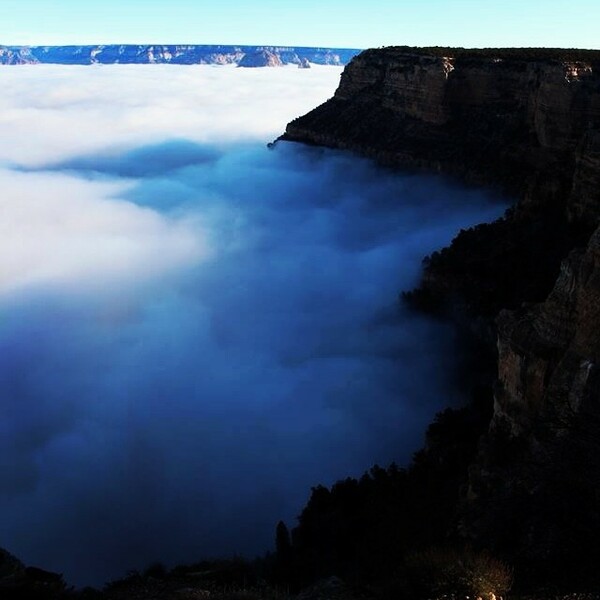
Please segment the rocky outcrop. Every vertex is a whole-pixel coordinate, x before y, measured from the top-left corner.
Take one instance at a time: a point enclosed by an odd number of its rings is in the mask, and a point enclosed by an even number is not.
[[[283,63],[278,55],[273,52],[266,50],[259,50],[255,52],[245,54],[238,64],[239,67],[274,67],[283,66]]]
[[[411,166],[457,174],[470,181],[497,185],[533,200],[548,202],[548,195],[565,196],[560,182],[569,185],[568,202],[572,218],[599,218],[597,180],[600,109],[600,75],[594,67],[600,56],[592,53],[573,57],[579,59],[588,57],[593,60],[562,60],[547,53],[522,55],[500,50],[469,53],[437,50],[437,56],[424,51],[389,48],[366,51],[355,57],[345,70],[338,89],[331,100],[288,125],[284,138],[355,150],[389,164],[404,167]],[[554,186],[540,179],[542,174],[549,177]]]
[[[590,414],[599,408],[593,405],[600,399],[600,228],[591,237],[587,250],[574,250],[563,263],[560,274],[554,288],[544,303],[523,307],[515,311],[502,311],[498,318],[499,379],[495,395],[495,413],[491,429],[501,427],[509,430],[512,436],[528,436],[543,420],[556,435],[561,435],[565,429],[575,425],[575,415],[582,412]],[[589,416],[581,425],[589,424]]]
[[[77,64],[81,65],[98,64],[153,64],[157,63],[180,64],[239,64],[243,61],[247,63],[257,59],[258,55],[269,58],[263,66],[273,66],[280,64],[294,64],[301,65],[309,61],[314,64],[339,66],[347,64],[359,51],[354,49],[342,49],[299,47],[257,46],[201,45],[90,45],[88,46],[0,46],[0,65],[39,64]]]
[[[451,245],[426,259],[422,285],[407,298],[423,308],[449,307],[487,324],[490,340],[497,340],[497,380],[494,386],[493,415],[480,440],[478,452],[471,461],[455,521],[462,536],[494,550],[539,576],[545,569],[548,580],[557,581],[559,565],[572,583],[577,577],[586,582],[600,557],[596,542],[600,531],[600,190],[600,52],[547,50],[478,50],[390,48],[363,52],[346,67],[334,98],[289,124],[283,139],[358,151],[388,165],[448,174],[477,185],[493,186],[515,197],[515,204],[500,221],[460,232]]]
[[[497,187],[514,196],[517,203],[499,221],[461,232],[450,246],[427,258],[421,287],[410,297],[418,303],[432,305],[450,299],[473,315],[481,315],[493,319],[501,309],[516,309],[524,302],[541,302],[547,297],[559,273],[561,261],[573,247],[584,246],[600,220],[600,52],[545,50],[487,50],[387,48],[362,52],[345,69],[334,97],[314,110],[290,123],[281,139],[354,150],[396,167],[421,169],[457,176],[465,181]]]
[[[523,301],[543,301],[558,274],[561,260],[574,245],[583,245],[600,220],[600,68],[600,53],[541,50],[503,50],[465,51],[449,49],[421,49],[391,48],[361,52],[346,68],[334,98],[289,124],[282,139],[357,151],[387,165],[431,171],[456,176],[469,183],[493,186],[520,200],[505,219],[487,227],[461,234],[451,248],[434,256],[426,266],[423,284],[414,299],[432,305],[457,293],[469,311],[492,317],[502,308],[516,308]]]
[[[575,575],[583,581],[590,581],[590,566],[600,559],[596,542],[600,529],[600,232],[598,227],[586,249],[574,249],[564,261],[554,288],[543,303],[525,305],[514,311],[502,311],[498,317],[498,378],[494,391],[494,410],[489,428],[480,441],[477,457],[470,466],[468,489],[462,501],[460,525],[463,534],[478,543],[482,541],[554,581],[563,573],[572,580]],[[551,573],[560,564],[561,571]]]

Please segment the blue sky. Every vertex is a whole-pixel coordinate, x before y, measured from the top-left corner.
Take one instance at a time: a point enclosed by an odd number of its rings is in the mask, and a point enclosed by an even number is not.
[[[2,20],[0,24],[0,44],[163,43],[314,45],[361,48],[388,45],[453,45],[469,47],[502,46],[531,46],[600,48],[600,37],[596,31],[600,19],[600,2],[596,0],[507,0],[492,2],[480,0],[380,0],[375,2],[348,0],[305,0],[298,2],[279,0],[210,0],[100,0],[94,3],[77,0],[2,0]]]

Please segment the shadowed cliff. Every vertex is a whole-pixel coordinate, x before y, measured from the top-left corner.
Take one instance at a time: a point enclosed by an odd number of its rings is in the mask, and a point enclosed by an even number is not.
[[[339,88],[332,99],[289,124],[283,139],[347,149],[370,156],[387,165],[445,173],[477,185],[495,186],[521,199],[513,211],[494,224],[460,234],[452,246],[428,259],[422,285],[413,298],[422,304],[437,304],[457,292],[461,301],[471,313],[493,316],[502,308],[517,307],[523,300],[540,301],[546,296],[558,274],[560,261],[574,245],[584,245],[600,218],[600,96],[599,53],[591,51],[515,50],[480,50],[386,48],[362,52],[344,71]]]
[[[507,49],[493,50],[388,48],[364,51],[349,64],[333,99],[290,123],[282,139],[352,150],[394,167],[439,172],[479,186],[497,187],[517,197],[515,205],[499,221],[460,232],[451,245],[426,259],[420,288],[404,296],[417,307],[466,317],[491,352],[477,368],[494,367],[493,416],[481,430],[477,451],[461,465],[466,483],[454,498],[455,515],[441,527],[480,547],[491,549],[518,566],[522,584],[538,585],[542,581],[564,586],[594,580],[598,552],[589,550],[600,533],[597,484],[600,479],[598,455],[600,386],[599,351],[598,243],[600,215],[600,52],[541,49]]]

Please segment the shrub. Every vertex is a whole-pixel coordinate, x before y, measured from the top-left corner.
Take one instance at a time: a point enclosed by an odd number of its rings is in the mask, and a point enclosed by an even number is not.
[[[143,575],[144,578],[164,579],[168,576],[168,571],[164,565],[159,562],[155,562],[150,565],[144,570]]]
[[[485,552],[478,552],[468,549],[464,550],[435,548],[408,556],[405,563],[407,581],[417,596],[424,598],[439,598],[443,596],[453,598],[481,598],[485,600],[492,600],[503,595],[510,589],[512,582],[512,570],[504,563]]]

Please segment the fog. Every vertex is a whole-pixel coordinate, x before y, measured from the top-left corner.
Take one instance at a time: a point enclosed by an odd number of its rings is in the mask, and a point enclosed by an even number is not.
[[[0,69],[4,93],[0,101],[0,211],[0,544],[26,562],[61,572],[74,584],[97,584],[158,560],[170,565],[212,556],[257,555],[271,548],[275,523],[284,518],[291,527],[314,485],[360,474],[374,464],[406,463],[421,442],[425,427],[437,409],[461,401],[455,386],[456,353],[451,331],[444,325],[407,312],[398,301],[398,294],[418,282],[422,256],[448,243],[460,228],[497,217],[504,207],[496,197],[433,177],[394,174],[348,154],[285,143],[266,148],[289,121],[333,95],[341,71],[335,67],[263,69],[148,65],[87,67],[32,66]]]

